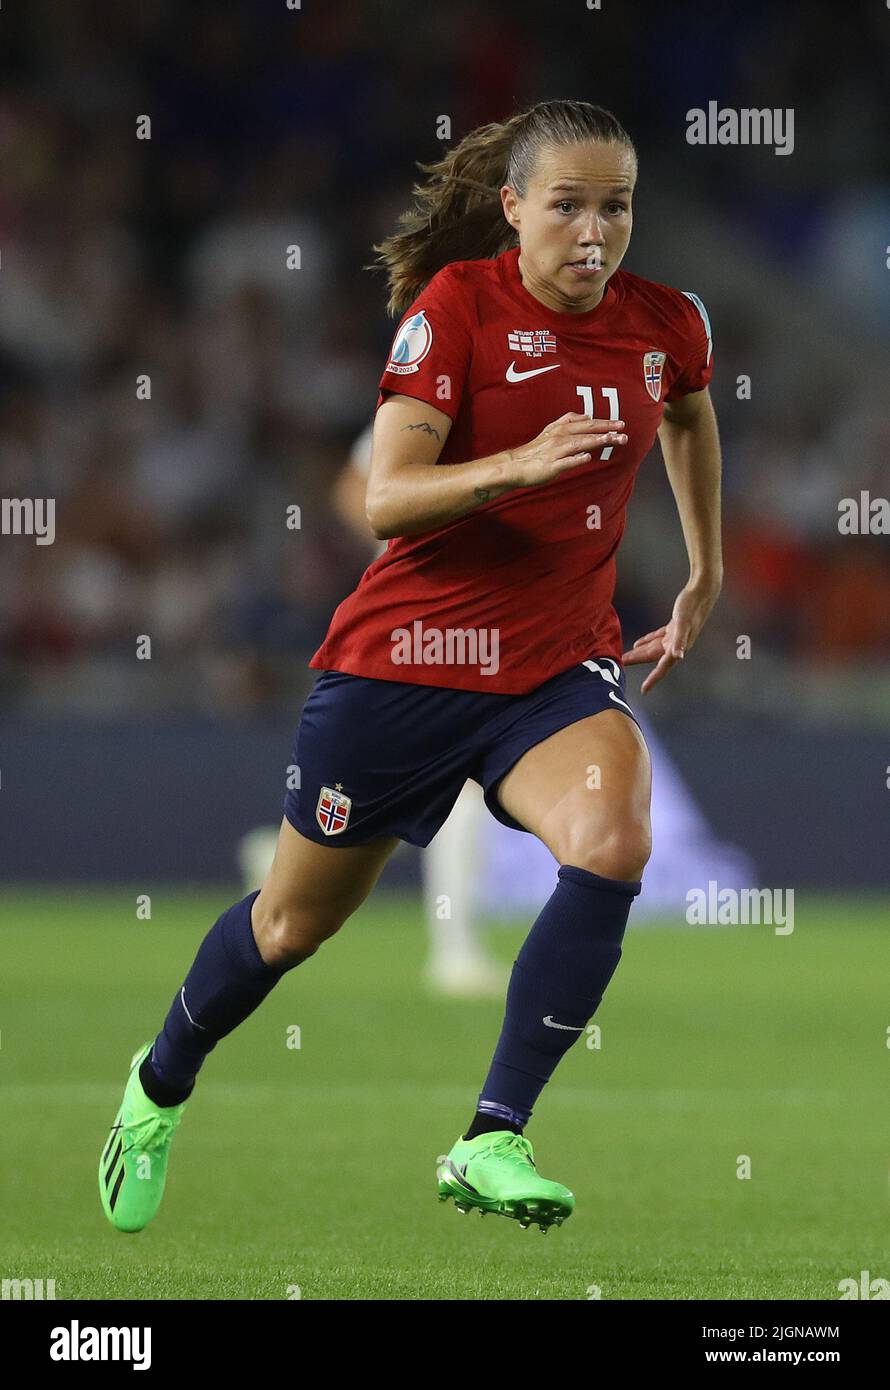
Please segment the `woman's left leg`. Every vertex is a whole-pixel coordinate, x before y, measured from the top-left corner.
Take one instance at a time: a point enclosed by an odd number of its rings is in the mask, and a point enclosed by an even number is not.
[[[609,709],[571,724],[529,749],[503,778],[497,790],[498,801],[513,818],[543,841],[560,863],[571,863],[607,878],[639,880],[651,852],[650,806],[651,796],[651,767],[647,746],[637,722],[619,711]]]
[[[651,849],[649,816],[651,773],[648,751],[637,723],[617,710],[606,710],[569,725],[528,750],[502,780],[496,794],[504,810],[548,847],[559,863],[557,887],[536,920],[514,964],[508,991],[504,1024],[493,1061],[481,1093],[476,1114],[466,1139],[494,1130],[523,1130],[536,1100],[564,1053],[584,1032],[618,964],[629,912]]]

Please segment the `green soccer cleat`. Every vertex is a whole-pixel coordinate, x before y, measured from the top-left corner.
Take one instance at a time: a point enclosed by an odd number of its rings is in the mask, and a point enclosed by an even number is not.
[[[132,1058],[130,1071],[121,1106],[99,1162],[99,1189],[103,1209],[109,1221],[119,1230],[132,1233],[142,1230],[155,1215],[164,1192],[170,1144],[187,1102],[171,1107],[159,1107],[145,1094],[139,1078],[139,1066],[154,1044],[150,1042],[141,1047]]]
[[[472,1207],[478,1208],[483,1215],[492,1212],[518,1220],[523,1229],[536,1222],[544,1234],[553,1225],[561,1225],[573,1212],[575,1201],[572,1192],[563,1185],[540,1177],[535,1168],[532,1146],[528,1139],[511,1131],[497,1131],[480,1135],[469,1141],[459,1138],[449,1154],[439,1157],[437,1169],[439,1201],[452,1197],[458,1210],[465,1213]]]

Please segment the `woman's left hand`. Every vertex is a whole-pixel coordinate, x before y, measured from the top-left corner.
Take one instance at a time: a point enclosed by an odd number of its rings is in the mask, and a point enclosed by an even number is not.
[[[668,624],[639,638],[630,651],[625,653],[622,660],[625,665],[657,662],[655,668],[646,678],[641,687],[641,694],[645,693],[661,680],[695,642],[719,595],[720,584],[699,585],[691,582],[679,594],[674,604],[672,617]]]

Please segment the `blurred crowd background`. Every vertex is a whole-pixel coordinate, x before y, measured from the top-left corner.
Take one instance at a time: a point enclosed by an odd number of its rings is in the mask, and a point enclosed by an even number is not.
[[[637,143],[641,171],[627,270],[700,294],[713,319],[716,369],[712,388],[725,450],[726,592],[696,650],[695,673],[658,687],[668,720],[794,709],[797,717],[890,725],[890,539],[838,534],[840,499],[890,495],[890,143],[887,124],[890,12],[878,4],[609,4],[592,11],[583,1],[412,4],[404,0],[275,0],[148,0],[138,5],[36,0],[2,12],[4,70],[0,106],[0,497],[55,497],[56,543],[0,536],[0,708],[5,714],[110,716],[199,712],[241,719],[298,708],[314,677],[306,665],[339,601],[354,585],[374,551],[336,515],[331,490],[356,437],[370,421],[392,333],[382,277],[363,268],[408,202],[417,167],[475,126],[555,95],[591,100],[615,110]],[[657,444],[641,470],[622,553],[618,604],[627,642],[666,620],[685,571],[679,527]],[[689,146],[685,113],[712,100],[734,107],[794,108],[794,149]],[[152,635],[152,661],[136,661],[137,635]],[[300,246],[301,269],[285,269],[285,247]],[[138,116],[151,116],[151,140],[136,139]],[[139,375],[151,376],[151,400],[136,399]],[[751,637],[751,660],[737,658],[738,636]],[[451,141],[436,138],[441,116],[452,120]],[[300,506],[300,530],[285,525],[291,505]],[[750,377],[750,399],[739,399],[738,378]]]

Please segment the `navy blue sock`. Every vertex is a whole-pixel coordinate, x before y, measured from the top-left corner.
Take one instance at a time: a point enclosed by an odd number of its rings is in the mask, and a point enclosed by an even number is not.
[[[251,910],[259,889],[223,913],[204,939],[183,985],[172,1004],[163,1027],[139,1073],[147,1093],[158,1105],[173,1105],[190,1094],[196,1076],[204,1060],[216,1043],[243,1022],[261,1003],[286,970],[268,966],[260,954],[251,927]]]
[[[506,1015],[494,1058],[478,1102],[476,1116],[467,1138],[491,1128],[493,1121],[503,1121],[502,1128],[521,1129],[529,1119],[536,1100],[564,1053],[581,1035],[595,1011],[620,960],[622,940],[633,899],[640,891],[641,883],[608,879],[569,864],[559,867],[557,887],[536,920],[515,961],[507,994]]]

